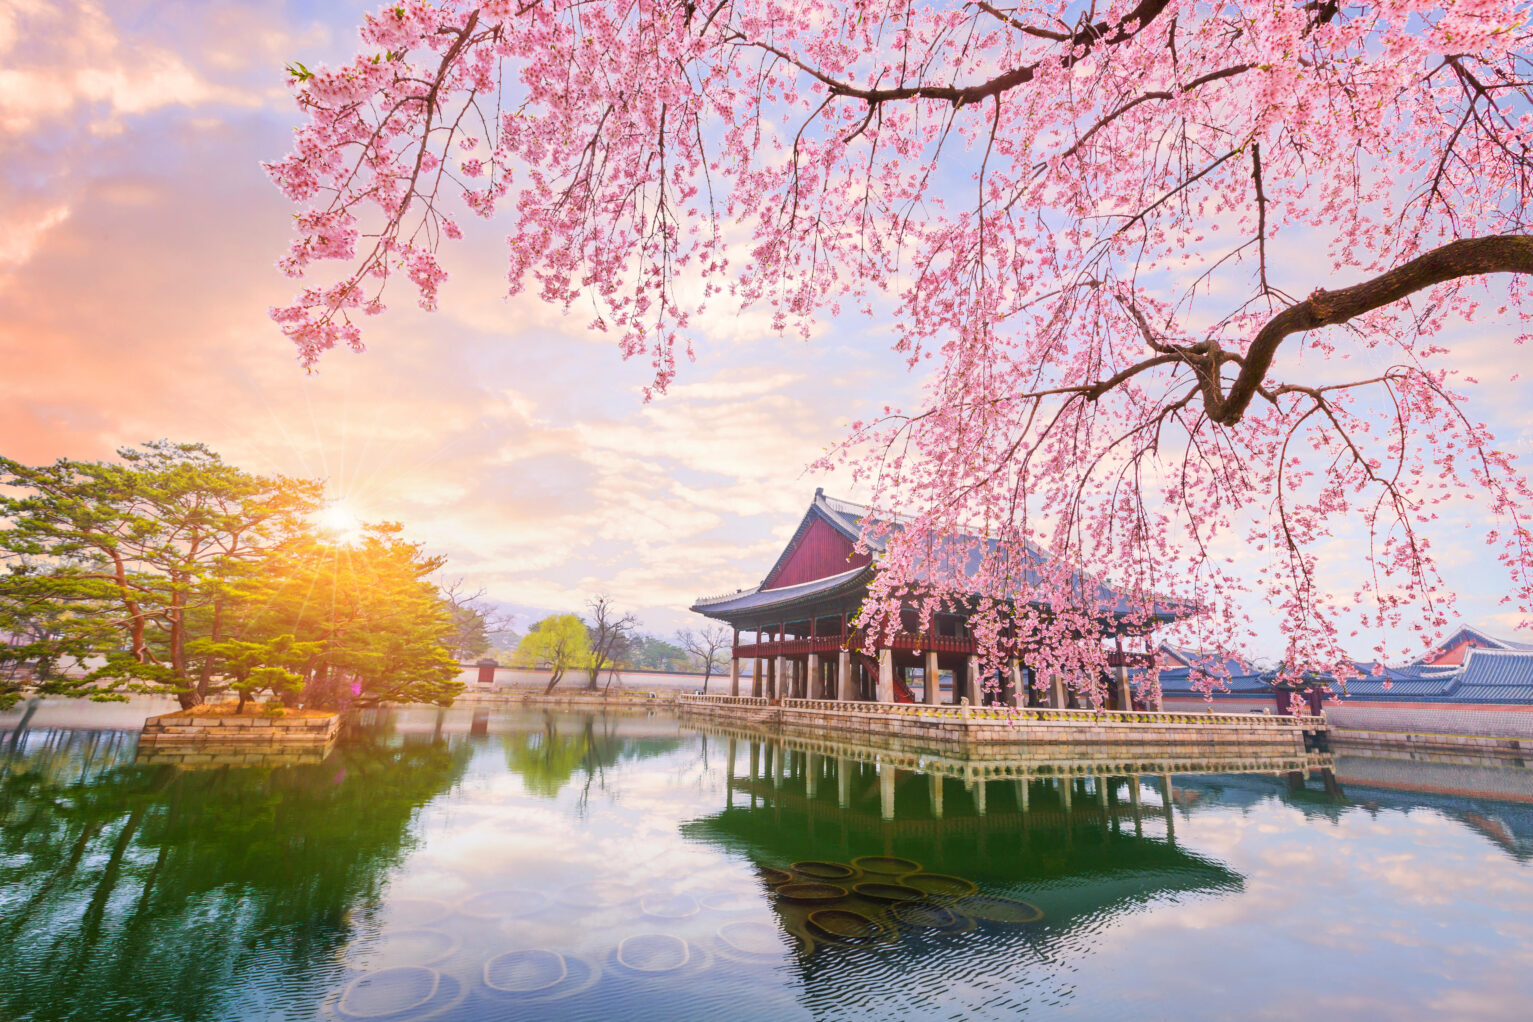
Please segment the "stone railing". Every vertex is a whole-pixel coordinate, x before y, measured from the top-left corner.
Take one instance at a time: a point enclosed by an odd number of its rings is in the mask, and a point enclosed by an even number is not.
[[[782,708],[824,712],[860,713],[932,719],[1011,722],[1159,724],[1164,725],[1237,724],[1242,726],[1281,729],[1325,730],[1327,724],[1324,717],[1256,714],[1224,714],[1154,711],[1124,711],[1083,709],[1015,708],[1001,706],[933,705],[918,703],[883,703],[875,702],[785,698],[780,701]]]
[[[692,704],[731,706],[766,707],[771,705],[772,701],[765,697],[685,694],[678,697],[678,703],[683,705]]]

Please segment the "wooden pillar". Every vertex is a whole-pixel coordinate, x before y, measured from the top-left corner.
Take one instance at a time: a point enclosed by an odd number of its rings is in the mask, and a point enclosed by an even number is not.
[[[886,648],[879,651],[878,660],[878,673],[875,700],[881,703],[893,702],[893,669],[892,650]]]
[[[925,655],[925,681],[923,699],[927,705],[936,705],[940,698],[940,675],[939,660],[937,651],[928,649]]]
[[[836,698],[843,701],[849,701],[853,699],[851,658],[848,650],[843,649],[838,653],[837,670],[837,678],[838,692]]]
[[[737,749],[737,739],[732,737],[727,739],[727,750],[726,754],[727,766],[726,791],[726,808],[732,808],[732,801],[734,782],[736,753]]]
[[[1174,800],[1172,779],[1170,774],[1164,774],[1161,779],[1168,843],[1174,844],[1175,839],[1174,826]]]

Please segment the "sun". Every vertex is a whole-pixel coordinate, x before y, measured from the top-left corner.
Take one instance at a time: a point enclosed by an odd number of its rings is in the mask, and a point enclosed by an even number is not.
[[[352,545],[362,538],[364,527],[362,519],[343,501],[337,500],[329,503],[315,514],[315,524],[324,533],[327,540],[338,545]]]

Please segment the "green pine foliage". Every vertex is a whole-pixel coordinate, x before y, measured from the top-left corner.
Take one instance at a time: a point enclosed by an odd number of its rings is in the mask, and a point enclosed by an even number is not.
[[[14,702],[25,684],[42,694],[121,700],[131,693],[172,694],[188,709],[230,690],[244,701],[264,695],[288,705],[335,707],[356,702],[409,701],[450,702],[461,688],[448,646],[454,629],[450,606],[429,578],[444,562],[401,538],[398,525],[372,525],[356,543],[340,544],[313,523],[324,502],[321,482],[255,475],[232,466],[202,445],[158,442],[121,450],[119,462],[60,461],[36,468],[0,456],[0,703]]]

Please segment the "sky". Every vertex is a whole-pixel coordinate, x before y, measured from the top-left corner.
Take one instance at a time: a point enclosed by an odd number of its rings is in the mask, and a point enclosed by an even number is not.
[[[527,294],[504,300],[504,224],[467,224],[468,241],[452,253],[438,313],[421,313],[404,302],[369,324],[366,354],[332,353],[307,375],[265,311],[288,300],[294,285],[273,267],[286,245],[291,209],[259,165],[284,155],[299,115],[284,84],[286,62],[339,63],[353,53],[363,2],[10,0],[0,8],[0,452],[27,463],[110,458],[116,448],[158,438],[203,442],[243,468],[326,479],[329,494],[366,520],[399,520],[409,536],[450,557],[448,573],[522,614],[579,609],[603,592],[658,634],[704,623],[685,609],[694,598],[756,584],[792,533],[817,486],[850,500],[864,496],[841,477],[808,474],[805,467],[843,436],[847,424],[888,404],[912,404],[919,385],[889,348],[889,324],[846,314],[806,342],[749,315],[711,324],[708,340],[665,397],[644,404],[647,364],[622,362],[614,344]],[[1450,551],[1446,582],[1460,593],[1460,616],[1500,634],[1516,634],[1495,597],[1507,586],[1493,563],[1469,543]],[[1488,417],[1511,449],[1533,457],[1533,416],[1516,387],[1490,391]],[[1467,360],[1504,365],[1509,325],[1461,333]],[[1258,654],[1276,655],[1277,637],[1262,633]]]

